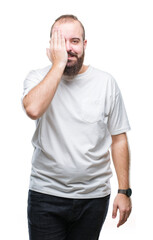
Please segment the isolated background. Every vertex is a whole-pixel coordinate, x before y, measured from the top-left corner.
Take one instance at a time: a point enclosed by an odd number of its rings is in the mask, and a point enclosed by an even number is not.
[[[132,130],[128,134],[131,152],[131,184],[133,191],[132,202],[133,200],[133,210],[131,216],[125,225],[117,229],[116,227],[118,219],[114,220],[111,217],[113,200],[118,189],[115,173],[111,180],[112,188],[112,193],[109,211],[100,239],[133,239],[141,237],[143,238],[152,239],[152,228],[153,200],[152,187],[153,165],[152,149],[153,118],[152,112],[153,94],[153,89],[152,85],[153,77],[153,1],[145,0],[95,0],[90,2],[79,0],[75,1],[27,0],[5,0],[0,3],[0,92],[0,109],[1,113],[0,122],[0,213],[0,239],[7,240],[11,239],[20,240],[28,240],[27,216],[26,213],[28,188],[31,165],[31,158],[33,150],[31,143],[31,139],[35,128],[35,123],[26,116],[21,107],[21,99],[23,88],[23,81],[30,70],[44,67],[51,64],[46,56],[46,49],[49,45],[49,36],[50,28],[55,19],[63,14],[75,14],[82,22],[86,30],[86,37],[88,41],[85,62],[112,74],[117,81],[122,93]]]

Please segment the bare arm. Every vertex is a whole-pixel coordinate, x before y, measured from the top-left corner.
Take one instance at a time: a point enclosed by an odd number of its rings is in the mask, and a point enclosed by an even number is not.
[[[130,187],[129,178],[129,169],[130,161],[128,143],[126,133],[122,133],[124,134],[116,135],[112,136],[112,147],[111,145],[112,157],[117,176],[118,181],[119,189],[127,189]],[[129,198],[125,195],[121,194],[117,194],[117,195],[114,201],[113,208],[113,217],[114,219],[117,215],[117,210],[119,209],[120,214],[120,218],[117,227],[118,227],[126,222],[128,217],[129,217],[131,210],[131,199]]]
[[[24,97],[23,102],[24,107],[28,116],[33,119],[36,119],[42,116],[42,115],[47,109],[54,96],[57,89],[59,83],[63,74],[64,69],[66,65],[68,56],[67,53],[65,45],[65,41],[64,37],[59,30],[55,30],[52,35],[52,38],[50,42],[50,49],[47,49],[47,53],[48,57],[52,62],[52,67],[48,73],[42,81],[36,86]]]
[[[129,188],[129,166],[130,162],[129,155],[128,143],[127,138],[125,133],[121,134],[112,136],[112,146],[111,144],[112,157],[118,180],[118,184],[120,189],[125,189]]]

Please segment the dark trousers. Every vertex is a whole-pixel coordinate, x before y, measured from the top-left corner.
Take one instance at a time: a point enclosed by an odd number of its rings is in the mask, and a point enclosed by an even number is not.
[[[58,197],[50,195],[44,194],[29,190],[28,201],[28,216],[29,238],[31,240],[98,240],[101,229],[106,217],[108,209],[110,195],[102,198],[86,199],[74,199]]]

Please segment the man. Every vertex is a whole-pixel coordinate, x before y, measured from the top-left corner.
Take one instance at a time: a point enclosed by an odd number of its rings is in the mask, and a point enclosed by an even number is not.
[[[36,119],[36,129],[32,141],[34,148],[28,203],[28,213],[29,235],[31,240],[98,240],[101,229],[106,217],[109,203],[110,193],[110,185],[109,181],[111,176],[109,147],[111,146],[112,157],[117,175],[119,188],[118,193],[114,201],[112,218],[115,218],[119,209],[120,215],[118,227],[125,223],[131,212],[131,202],[130,198],[131,192],[129,181],[129,155],[127,138],[126,133],[130,128],[121,94],[116,82],[113,77],[109,74],[93,67],[84,65],[84,56],[87,43],[85,39],[85,31],[81,22],[74,15],[63,15],[56,20],[51,29],[50,38],[50,47],[47,51],[47,55],[52,64],[45,68],[36,70],[29,73],[24,82],[23,105],[28,116],[32,119]]]

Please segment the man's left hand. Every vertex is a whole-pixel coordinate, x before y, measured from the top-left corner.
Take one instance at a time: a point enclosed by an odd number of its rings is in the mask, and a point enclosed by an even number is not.
[[[119,227],[124,224],[127,220],[130,214],[132,209],[132,205],[131,200],[130,198],[123,194],[117,194],[117,195],[114,201],[113,205],[113,209],[112,218],[116,218],[118,209],[119,210],[120,214],[119,223],[118,221],[117,227]]]

